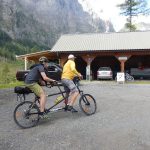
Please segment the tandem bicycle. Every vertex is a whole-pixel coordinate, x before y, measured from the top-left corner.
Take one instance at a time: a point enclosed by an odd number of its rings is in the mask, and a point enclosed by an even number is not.
[[[40,120],[39,112],[40,112],[39,106],[40,100],[39,102],[39,97],[35,95],[34,101],[31,101],[25,100],[25,94],[29,94],[33,92],[29,90],[25,87],[28,90],[25,93],[23,88],[21,91],[17,90],[14,92],[20,97],[18,98],[22,98],[21,94],[22,96],[23,94],[24,100],[15,107],[14,114],[13,113],[14,120],[17,125],[22,128],[30,128],[36,126]],[[48,113],[60,111],[66,111],[66,109],[65,108],[67,107],[68,97],[66,97],[66,91],[62,90],[60,86],[62,86],[57,82],[56,81],[55,85],[51,84],[47,85],[48,88],[52,88],[53,86],[58,87],[58,92],[51,94],[47,95],[47,97],[51,97],[54,96],[59,95],[59,100],[58,98],[56,103],[55,103],[50,107],[46,109],[45,108],[45,113],[49,114]],[[79,92],[80,97],[79,100],[79,106],[81,110],[84,114],[88,116],[94,114],[95,114],[97,107],[96,101],[94,97],[92,95],[88,94],[84,94],[83,89],[82,91],[78,85],[76,85]],[[65,105],[65,107],[59,107],[57,105],[63,102]]]

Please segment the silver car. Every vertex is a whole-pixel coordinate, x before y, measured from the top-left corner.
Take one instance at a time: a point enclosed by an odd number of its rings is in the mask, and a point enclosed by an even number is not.
[[[110,67],[100,67],[97,72],[97,79],[111,79],[112,80],[113,79],[113,75],[112,71]]]

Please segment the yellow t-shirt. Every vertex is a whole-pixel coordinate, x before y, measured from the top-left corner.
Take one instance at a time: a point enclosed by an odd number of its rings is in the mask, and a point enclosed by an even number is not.
[[[71,79],[72,80],[75,76],[79,76],[81,74],[76,70],[75,66],[75,62],[72,60],[68,60],[66,64],[65,64],[63,68],[62,77],[60,78],[65,79]]]

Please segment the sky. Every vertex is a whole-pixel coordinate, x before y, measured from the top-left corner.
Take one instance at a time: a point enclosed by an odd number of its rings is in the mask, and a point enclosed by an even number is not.
[[[121,12],[119,8],[115,6],[117,5],[125,2],[125,0],[78,0],[79,2],[83,3],[84,10],[89,10],[90,7],[100,18],[101,18],[105,20],[110,20],[113,24],[114,27],[116,31],[118,31],[122,28],[123,28],[124,25],[126,21],[126,18],[123,16],[119,14]],[[150,15],[149,17],[145,17],[139,16],[140,17],[135,17],[135,20],[134,20],[136,23],[141,22],[150,23]],[[147,0],[148,6],[150,9],[150,0]],[[84,1],[84,3],[82,2]]]

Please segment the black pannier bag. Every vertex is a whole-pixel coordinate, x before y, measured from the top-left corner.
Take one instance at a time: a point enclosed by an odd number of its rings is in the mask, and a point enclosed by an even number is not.
[[[26,76],[29,72],[29,70],[23,71],[25,70],[19,70],[21,71],[17,71],[16,75],[16,79],[19,81],[24,81]]]
[[[27,87],[21,87],[17,86],[14,88],[14,92],[18,94],[25,94],[34,93]]]

